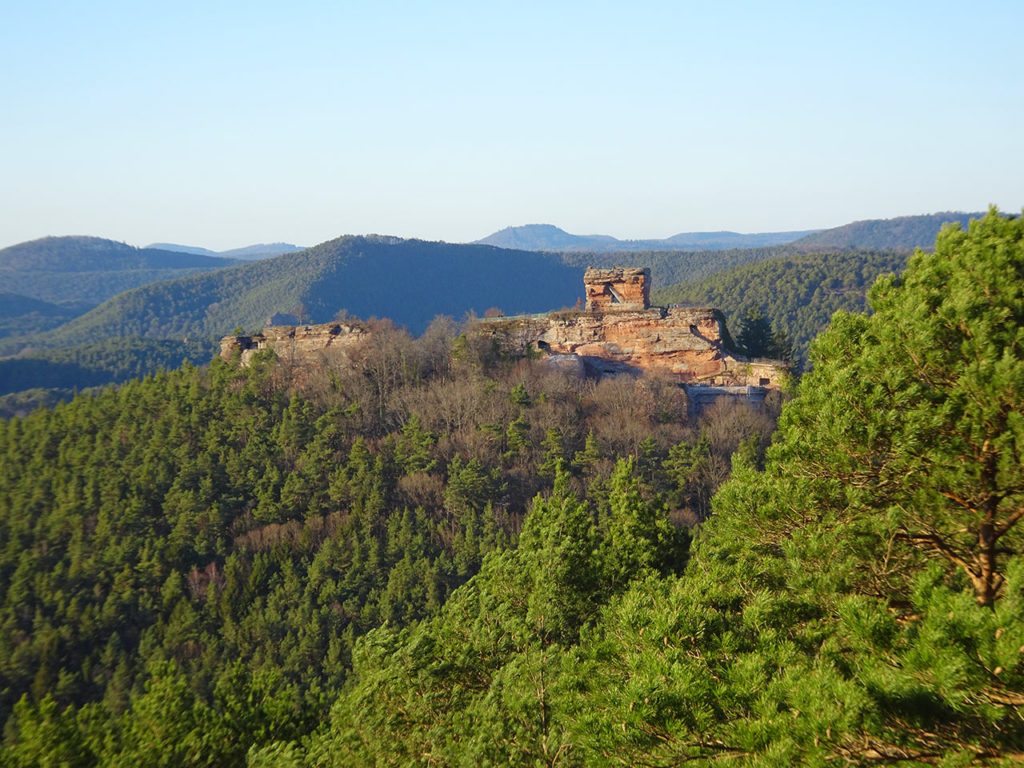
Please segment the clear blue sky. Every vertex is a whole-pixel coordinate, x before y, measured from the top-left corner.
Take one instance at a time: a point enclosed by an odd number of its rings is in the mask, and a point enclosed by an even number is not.
[[[47,235],[92,234],[141,245],[164,240],[219,249],[280,240],[309,245],[347,233],[382,233],[461,242],[513,224],[552,223],[577,234],[603,233],[625,238],[660,237],[695,230],[771,231],[829,227],[865,218],[998,206],[1018,213],[1024,204],[1024,2],[644,2],[309,2],[0,0],[0,246]]]

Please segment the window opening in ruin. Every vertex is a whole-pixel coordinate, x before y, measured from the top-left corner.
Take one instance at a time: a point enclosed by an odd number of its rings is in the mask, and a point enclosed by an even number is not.
[[[690,331],[691,335],[697,335],[698,333],[698,329],[696,325],[691,324],[690,327]]]
[[[770,382],[770,379],[763,377],[759,379],[759,386],[764,387],[769,386]]]

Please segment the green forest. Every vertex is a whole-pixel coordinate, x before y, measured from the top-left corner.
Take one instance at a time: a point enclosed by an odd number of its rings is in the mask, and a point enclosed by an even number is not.
[[[917,252],[899,276],[883,263],[866,299],[872,313],[839,312],[810,348],[811,367],[791,392],[757,406],[725,400],[694,416],[682,389],[658,378],[578,380],[550,368],[543,358],[511,359],[438,317],[420,338],[376,320],[377,354],[300,369],[265,352],[248,367],[216,359],[205,369],[188,365],[0,423],[0,708],[3,766],[345,766],[1012,765],[1024,759],[1024,307],[1024,220],[991,213],[967,227],[943,229],[933,253]]]
[[[738,331],[754,317],[767,320],[771,328],[785,336],[798,361],[806,361],[811,342],[825,328],[835,311],[860,312],[866,311],[868,290],[880,275],[902,272],[910,256],[909,252],[893,251],[847,251],[805,254],[765,260],[655,290],[652,299],[664,305],[710,306],[723,309],[731,329]]]
[[[66,348],[29,352],[13,358],[0,358],[0,418],[26,414],[39,405],[71,399],[77,391],[143,377],[161,369],[171,370],[186,362],[196,365],[208,363],[216,348],[213,343],[196,341],[152,340],[132,338],[118,338]]]

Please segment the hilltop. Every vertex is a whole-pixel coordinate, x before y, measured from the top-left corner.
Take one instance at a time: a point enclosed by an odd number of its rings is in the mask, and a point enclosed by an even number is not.
[[[73,303],[95,305],[123,291],[145,284],[223,268],[237,262],[207,255],[140,248],[107,239],[83,236],[45,237],[0,249],[0,278],[5,290],[42,301],[60,304]]]

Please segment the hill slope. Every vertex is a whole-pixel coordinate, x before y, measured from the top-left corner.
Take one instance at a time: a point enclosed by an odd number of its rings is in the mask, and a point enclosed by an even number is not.
[[[899,217],[890,219],[864,220],[808,235],[794,242],[793,246],[804,250],[829,249],[907,249],[922,248],[929,251],[933,248],[937,234],[944,224],[957,221],[965,230],[969,220],[981,218],[985,213],[942,212],[933,214]]]
[[[573,304],[582,293],[582,271],[543,254],[503,250],[486,246],[458,245],[393,238],[348,236],[333,240],[298,253],[141,287],[121,294],[92,311],[55,330],[31,339],[34,347],[66,346],[116,337],[165,338],[216,338],[239,326],[249,329],[261,328],[268,317],[276,313],[300,313],[304,322],[326,322],[342,309],[360,317],[383,316],[420,333],[438,313],[459,317],[472,310],[481,313],[494,305],[509,313],[545,311]]]
[[[160,369],[173,370],[186,361],[195,365],[205,365],[217,351],[214,343],[201,341],[185,343],[177,340],[146,340],[130,339],[112,339],[60,349],[45,350],[13,358],[0,359],[0,419],[25,415],[36,407],[52,405],[61,400],[70,400],[76,392],[146,376]]]
[[[880,274],[902,272],[910,255],[903,251],[853,251],[803,254],[751,264],[723,271],[702,279],[655,290],[652,298],[656,303],[713,306],[723,309],[734,331],[742,317],[760,313],[777,329],[784,330],[792,342],[797,358],[804,361],[811,340],[826,327],[832,315],[839,310],[862,312],[866,309],[866,291]]]
[[[58,303],[79,302],[95,305],[123,291],[149,283],[230,266],[234,262],[218,257],[153,249],[142,249],[102,238],[73,236],[69,237],[49,237],[19,244],[0,250],[0,280],[6,290],[44,301]]]
[[[662,250],[716,250],[746,248],[757,248],[785,244],[811,233],[811,231],[741,234],[727,231],[680,233],[665,239],[622,240],[606,235],[574,235],[552,225],[542,224],[534,224],[506,228],[475,242],[507,248],[543,251],[563,251],[624,252]]]
[[[79,309],[66,305],[62,306],[18,294],[7,292],[0,292],[0,337],[38,332],[58,326],[84,311],[87,307]]]

